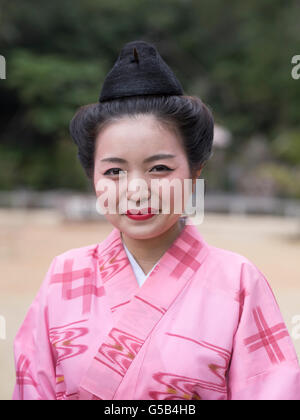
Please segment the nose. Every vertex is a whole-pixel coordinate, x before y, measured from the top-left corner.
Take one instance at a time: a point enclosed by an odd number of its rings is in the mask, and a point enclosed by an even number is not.
[[[141,204],[149,201],[151,197],[151,193],[149,183],[145,178],[141,177],[128,178],[128,182],[126,194],[128,202],[135,203],[133,204],[139,205]]]
[[[143,188],[137,187],[135,191],[128,191],[128,189],[126,194],[128,202],[131,202],[137,204],[141,204],[150,200],[151,195],[148,186],[147,188]]]

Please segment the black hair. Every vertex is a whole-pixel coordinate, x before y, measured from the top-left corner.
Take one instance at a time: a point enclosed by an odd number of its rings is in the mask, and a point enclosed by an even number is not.
[[[208,106],[203,103],[201,99],[196,96],[178,95],[167,96],[161,95],[146,95],[144,96],[138,96],[124,97],[100,103],[91,104],[80,107],[75,114],[70,123],[70,132],[72,137],[78,148],[78,158],[88,178],[93,179],[94,171],[95,141],[102,127],[115,121],[123,117],[135,118],[138,114],[153,114],[161,124],[166,125],[180,134],[187,157],[190,170],[192,175],[206,163],[212,155],[212,146],[214,131],[214,122],[212,114]]]

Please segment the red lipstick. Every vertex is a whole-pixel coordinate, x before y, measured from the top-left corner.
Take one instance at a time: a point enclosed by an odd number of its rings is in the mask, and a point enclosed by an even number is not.
[[[137,220],[139,221],[146,220],[153,217],[157,214],[159,213],[159,211],[151,208],[149,207],[150,208],[146,208],[138,210],[128,210],[126,214],[126,216],[133,220]]]

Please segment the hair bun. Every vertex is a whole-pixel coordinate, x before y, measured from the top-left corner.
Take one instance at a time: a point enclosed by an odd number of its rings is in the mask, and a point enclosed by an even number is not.
[[[146,42],[137,40],[127,43],[122,49],[116,62],[105,78],[99,98],[99,103],[113,99],[124,97],[142,95],[183,95],[184,93],[182,86],[171,69],[162,58],[154,45]]]

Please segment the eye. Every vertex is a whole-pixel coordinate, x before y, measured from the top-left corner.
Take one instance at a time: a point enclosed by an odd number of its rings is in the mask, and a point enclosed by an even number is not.
[[[157,165],[150,170],[152,171],[153,169],[157,169],[158,168],[158,172],[165,171],[172,171],[174,170],[170,168],[165,165]],[[157,171],[153,171],[156,172],[157,172]]]
[[[127,171],[123,171],[119,168],[112,168],[108,170],[103,174],[106,175],[112,175],[112,176],[116,175],[116,176],[121,174],[118,172],[116,174],[116,171],[119,171],[123,172],[124,175],[126,172]],[[110,172],[113,171],[114,171],[114,173]]]

